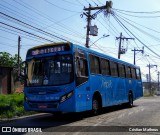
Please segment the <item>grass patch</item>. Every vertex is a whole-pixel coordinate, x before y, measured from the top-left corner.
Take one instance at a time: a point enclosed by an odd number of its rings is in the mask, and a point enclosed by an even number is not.
[[[24,104],[24,94],[22,93],[20,94],[16,94],[4,95],[0,95],[0,119],[7,118],[12,118],[16,116],[20,116],[33,114],[36,112],[26,112],[24,109],[23,102]]]

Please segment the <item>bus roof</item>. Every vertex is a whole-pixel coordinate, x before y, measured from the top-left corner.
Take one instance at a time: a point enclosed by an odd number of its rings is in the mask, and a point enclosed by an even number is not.
[[[42,48],[45,47],[50,46],[54,46],[64,44],[68,44],[69,46],[73,45],[74,48],[78,48],[85,51],[93,54],[102,58],[106,58],[110,60],[112,60],[116,62],[124,64],[130,66],[134,67],[139,68],[139,66],[134,65],[130,63],[124,61],[113,57],[106,54],[103,54],[99,52],[93,50],[89,48],[86,48],[86,47],[71,43],[72,42],[55,42],[57,43],[45,44],[37,46],[34,47],[29,49],[28,51],[34,49]]]

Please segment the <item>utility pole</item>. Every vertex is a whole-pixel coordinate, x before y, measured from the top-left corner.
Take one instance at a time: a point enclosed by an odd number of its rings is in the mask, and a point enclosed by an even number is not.
[[[141,52],[143,55],[144,51],[144,48],[141,49],[143,50],[139,50],[134,48],[135,49],[130,51],[134,51],[134,66],[136,64],[135,59],[136,61],[136,52]]]
[[[160,73],[159,70],[157,76],[158,74],[158,96],[160,94],[159,81],[159,77]]]
[[[155,67],[153,66],[157,67],[157,65],[153,65],[150,64],[146,66],[149,68],[149,77],[148,75],[149,81],[149,85],[150,95],[154,94],[153,93],[152,89],[151,88],[151,84],[152,86],[151,81],[151,73],[150,72],[151,68]]]
[[[17,59],[18,67],[18,75],[20,72],[20,44],[21,38],[22,37],[18,36],[18,61]]]
[[[87,16],[87,26],[86,39],[86,47],[89,48],[89,39],[90,41],[89,37],[89,33],[90,29],[91,19],[95,19],[91,16],[91,5],[89,3],[89,8],[87,13],[85,13],[83,14]]]
[[[84,14],[87,18],[87,26],[86,39],[86,44],[85,45],[88,49],[89,47],[89,36],[90,34],[91,36],[90,31],[91,20],[96,18],[96,16],[100,13],[105,10],[108,12],[106,13],[111,13],[112,3],[112,1],[106,1],[106,5],[104,6],[91,7],[90,3],[89,6],[89,8],[83,8],[85,9],[83,10],[88,12],[84,12],[81,16],[82,18]],[[99,10],[97,12],[92,15],[91,14],[91,10]]]
[[[134,38],[130,38],[122,37],[122,33],[120,33],[120,37],[116,37],[117,41],[119,38],[119,44],[118,55],[118,59],[120,59],[120,54],[124,54],[125,52],[121,50],[121,44],[122,40],[127,40],[131,39],[134,40]]]

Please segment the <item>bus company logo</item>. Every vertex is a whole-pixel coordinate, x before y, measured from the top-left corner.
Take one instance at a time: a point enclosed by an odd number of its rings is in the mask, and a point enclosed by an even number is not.
[[[11,132],[11,127],[2,127],[2,132]]]
[[[106,81],[103,77],[102,82],[103,87],[110,88],[112,88],[112,81],[110,80]]]

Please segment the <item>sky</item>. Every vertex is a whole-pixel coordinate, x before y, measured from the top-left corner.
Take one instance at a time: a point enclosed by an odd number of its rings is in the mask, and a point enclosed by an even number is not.
[[[13,55],[18,53],[18,36],[22,37],[21,38],[21,46],[20,55],[24,61],[25,60],[25,56],[28,49],[35,46],[53,42],[60,42],[69,41],[73,43],[85,46],[86,36],[86,26],[87,24],[86,17],[83,13],[87,11],[82,10],[90,4],[93,7],[100,6],[104,6],[107,2],[104,0],[0,0],[0,52],[7,52]],[[142,77],[145,82],[147,76],[149,68],[146,66],[149,64],[154,65],[158,65],[151,68],[151,76],[153,81],[157,81],[157,71],[160,71],[160,25],[160,1],[158,0],[150,1],[152,0],[112,0],[113,4],[112,6],[111,13],[105,15],[105,10],[97,15],[96,18],[91,20],[91,26],[96,25],[98,28],[98,36],[90,36],[90,42],[89,44],[91,49],[98,51],[117,58],[118,56],[118,52],[119,40],[116,40],[116,37],[119,37],[121,32],[122,32],[123,37],[130,38],[134,38],[134,40],[126,40],[122,41],[122,46],[126,49],[126,53],[121,55],[121,59],[130,63],[133,63],[134,56],[133,49],[141,50],[144,46],[144,53],[136,51],[136,65],[140,66],[142,73]],[[91,11],[91,15],[95,13],[99,10],[95,10]],[[103,38],[104,34],[109,36]]]

